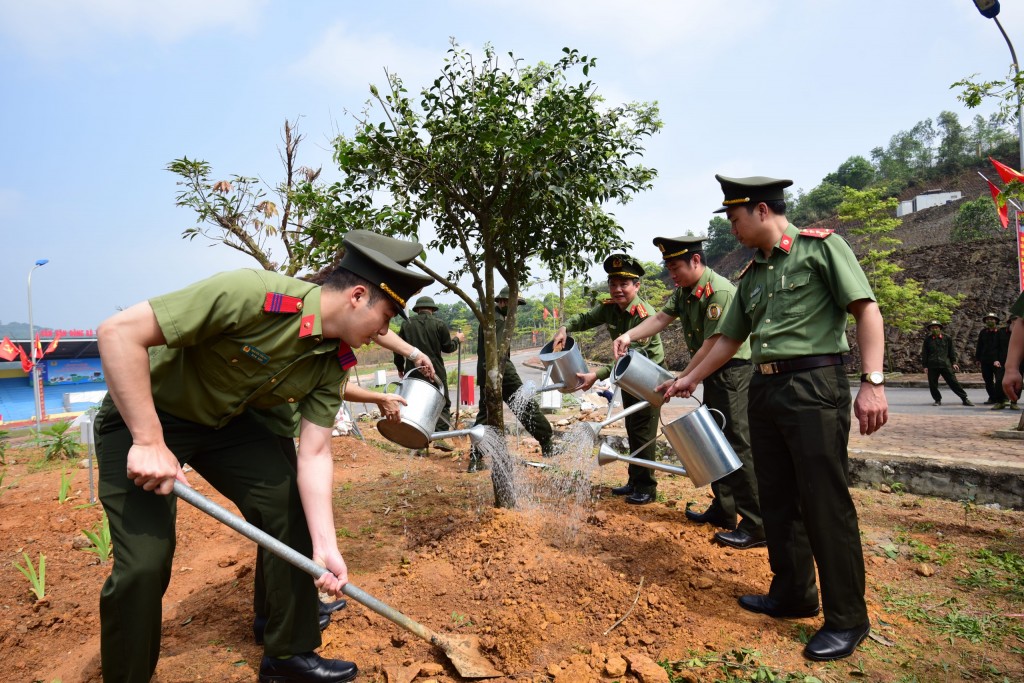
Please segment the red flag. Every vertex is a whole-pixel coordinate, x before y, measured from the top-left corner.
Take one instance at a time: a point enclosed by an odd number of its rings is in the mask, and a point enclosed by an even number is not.
[[[0,342],[0,358],[7,361],[12,361],[19,357],[18,349],[10,340],[7,336],[4,336],[2,342]]]
[[[556,319],[559,317],[559,312],[557,308],[556,307],[553,311],[553,314]]]
[[[1008,228],[1008,206],[1004,203],[1001,207],[999,200],[1000,191],[991,181],[987,181],[990,189],[991,194],[995,203],[1000,222],[1004,230]]]
[[[1000,162],[991,157],[990,160],[993,164],[997,172],[1003,181],[1008,183],[1013,179],[1024,183],[1024,174],[1023,174]]]
[[[42,358],[44,354],[42,348],[39,334],[37,333],[34,340],[35,348],[35,355],[37,361]]]
[[[48,355],[57,348],[59,340],[63,333],[59,330],[55,332],[53,340],[49,343],[44,352],[43,355]]]
[[[542,314],[543,315],[543,319],[546,321],[551,314],[550,314],[549,310],[545,307]]]
[[[20,360],[22,368],[26,374],[31,373],[33,366],[32,362],[28,356],[21,347],[18,347],[18,352],[20,356]]]

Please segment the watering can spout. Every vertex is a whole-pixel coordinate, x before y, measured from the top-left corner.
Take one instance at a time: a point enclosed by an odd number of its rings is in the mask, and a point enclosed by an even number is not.
[[[473,444],[478,444],[485,438],[487,429],[485,425],[476,425],[470,428],[456,430],[435,432],[429,436],[431,441],[459,436],[469,436]]]
[[[688,471],[683,467],[669,464],[656,461],[633,457],[620,455],[607,443],[602,443],[599,450],[598,457],[598,464],[602,466],[616,461],[620,461],[650,469],[686,476]]]
[[[599,423],[588,422],[587,425],[593,432],[595,439],[603,427],[649,407],[651,404],[646,401],[641,401]]]

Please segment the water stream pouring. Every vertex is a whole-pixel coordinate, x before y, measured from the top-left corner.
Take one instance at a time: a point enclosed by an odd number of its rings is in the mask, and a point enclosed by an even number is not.
[[[491,678],[504,675],[492,667],[479,650],[479,639],[471,635],[449,636],[439,634],[415,621],[351,583],[347,583],[341,588],[344,594],[415,635],[437,646],[443,650],[463,678]],[[321,577],[328,570],[307,557],[205,497],[179,481],[174,481],[174,491],[175,495],[255,542],[259,545],[315,578]]]
[[[541,350],[539,357],[547,372],[545,383],[536,391],[543,392],[557,389],[562,393],[567,394],[572,393],[578,389],[581,383],[576,374],[584,374],[590,371],[574,338],[568,335],[562,349],[555,351],[554,346],[554,341],[548,342]],[[547,377],[551,380],[553,384],[546,384]]]

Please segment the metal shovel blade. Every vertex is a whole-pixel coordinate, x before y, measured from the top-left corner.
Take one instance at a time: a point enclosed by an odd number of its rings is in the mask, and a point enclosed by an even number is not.
[[[503,676],[502,672],[493,668],[479,650],[479,640],[475,635],[443,636],[420,624],[351,583],[346,583],[342,591],[348,596],[375,612],[443,650],[463,678],[490,678]],[[174,491],[175,495],[233,529],[316,579],[328,571],[302,554],[220,506],[179,481],[174,481]]]

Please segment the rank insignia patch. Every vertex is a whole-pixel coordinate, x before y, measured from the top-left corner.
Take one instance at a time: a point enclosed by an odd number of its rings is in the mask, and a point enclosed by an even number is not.
[[[706,311],[707,318],[710,320],[719,320],[723,312],[723,309],[721,305],[713,303],[709,305]]]

